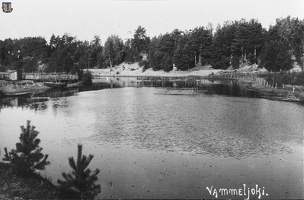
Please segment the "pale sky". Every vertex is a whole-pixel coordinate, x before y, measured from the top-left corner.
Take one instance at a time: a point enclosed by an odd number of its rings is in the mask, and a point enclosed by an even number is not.
[[[135,29],[139,26],[145,27],[147,35],[151,37],[168,32],[172,32],[176,28],[180,30],[187,30],[202,26],[206,26],[210,21],[215,29],[218,23],[222,25],[226,20],[239,20],[242,18],[249,20],[253,18],[257,19],[262,23],[263,27],[268,29],[269,25],[274,25],[276,18],[284,18],[288,16],[304,19],[304,0],[131,0],[58,0],[4,0],[4,2],[12,2],[13,13],[6,13],[0,12],[0,40],[26,37],[43,36],[48,42],[52,34],[63,36],[64,33],[68,33],[80,40],[86,40],[91,41],[94,35],[99,35],[103,44],[109,35],[115,34],[124,39],[132,37]]]

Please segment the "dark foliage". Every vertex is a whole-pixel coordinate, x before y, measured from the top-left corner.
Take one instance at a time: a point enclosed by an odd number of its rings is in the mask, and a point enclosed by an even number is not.
[[[149,64],[150,63],[146,60],[142,60],[139,62],[139,66],[142,67],[143,67],[143,72],[148,68]]]
[[[105,63],[104,61],[105,66],[110,67],[112,67],[119,64],[123,62],[122,57],[124,56],[123,53],[123,41],[116,35],[112,35],[110,36],[109,36],[105,44],[104,51],[104,55]]]
[[[26,72],[37,72],[38,70],[38,60],[35,58],[26,58],[25,60],[24,58],[23,71]]]
[[[12,69],[23,69],[25,72],[36,71],[40,64],[47,64],[46,72],[70,72],[74,73],[80,69],[113,67],[123,62],[131,63],[136,62],[141,62],[144,55],[148,55],[148,65],[145,65],[145,70],[148,66],[154,70],[161,70],[170,71],[174,66],[179,70],[187,70],[196,66],[209,65],[217,69],[226,69],[230,66],[237,68],[243,63],[255,64],[255,63],[272,71],[288,70],[292,67],[291,62],[297,62],[303,69],[304,33],[304,20],[289,17],[277,19],[275,25],[269,27],[269,30],[264,29],[258,20],[252,19],[248,21],[244,19],[237,21],[227,21],[223,25],[219,25],[213,30],[212,24],[195,28],[189,31],[181,31],[176,29],[169,33],[162,34],[151,39],[146,33],[146,29],[140,26],[135,30],[133,36],[124,41],[116,35],[110,35],[102,46],[99,36],[94,36],[93,41],[80,41],[68,34],[60,36],[52,35],[48,44],[43,37],[32,37],[17,39],[6,39],[0,42],[0,62],[1,70]]]
[[[292,73],[284,71],[279,72],[281,73],[270,73],[266,78],[267,81],[271,84],[275,83],[279,86],[286,85],[303,85],[304,87],[304,72],[296,73]]]
[[[278,26],[275,26],[270,28],[267,34],[265,34],[265,46],[263,50],[262,57],[262,64],[267,70],[272,71],[288,70],[292,68],[292,63],[290,51],[289,47],[289,43],[284,39],[282,35],[280,35],[280,31]]]
[[[92,83],[93,76],[92,75],[90,71],[85,71],[82,75],[82,81],[84,85],[91,85]]]

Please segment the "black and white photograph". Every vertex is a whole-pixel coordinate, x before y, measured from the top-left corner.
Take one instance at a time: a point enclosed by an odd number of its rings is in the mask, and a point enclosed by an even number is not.
[[[173,199],[304,199],[304,0],[48,0],[1,0],[0,19],[0,199]]]

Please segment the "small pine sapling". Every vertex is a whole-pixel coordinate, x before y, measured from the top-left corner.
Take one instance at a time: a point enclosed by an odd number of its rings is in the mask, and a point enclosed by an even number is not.
[[[16,143],[16,149],[12,149],[8,154],[6,146],[5,149],[4,147],[5,153],[3,160],[6,161],[10,161],[11,164],[16,164],[18,169],[27,171],[32,172],[35,170],[44,170],[46,165],[51,164],[49,163],[51,162],[47,161],[48,155],[43,155],[41,152],[43,148],[39,147],[40,139],[36,138],[39,133],[39,132],[35,130],[35,126],[31,126],[29,119],[27,122],[27,127],[21,126],[21,133],[19,138],[20,142]]]
[[[90,154],[88,157],[84,155],[82,155],[82,145],[78,143],[78,151],[77,164],[75,161],[73,157],[69,157],[69,163],[70,167],[74,170],[72,172],[67,174],[63,172],[62,175],[63,176],[65,180],[58,180],[59,185],[61,189],[65,190],[69,190],[76,191],[81,197],[82,198],[94,198],[97,194],[101,192],[101,188],[99,184],[95,184],[95,183],[98,179],[97,175],[101,171],[97,168],[91,175],[91,171],[90,169],[86,169],[90,163],[94,156]]]

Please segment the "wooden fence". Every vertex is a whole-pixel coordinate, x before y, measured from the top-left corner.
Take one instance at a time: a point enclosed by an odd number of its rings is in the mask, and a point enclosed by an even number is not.
[[[25,79],[36,80],[59,80],[57,81],[64,80],[74,80],[78,79],[78,75],[76,74],[57,73],[56,73],[23,73]]]

